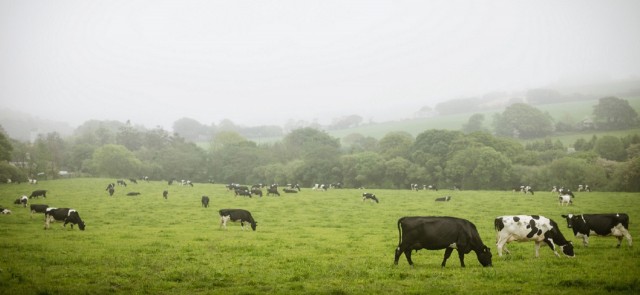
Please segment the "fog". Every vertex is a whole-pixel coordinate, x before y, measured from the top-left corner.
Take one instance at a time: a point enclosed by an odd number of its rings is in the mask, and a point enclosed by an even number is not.
[[[280,125],[291,119],[325,122],[337,117],[356,114],[367,120],[384,121],[408,117],[423,106],[433,106],[445,100],[495,91],[519,91],[565,81],[640,77],[640,0],[589,1],[292,1],[58,1],[0,0],[0,107],[31,114],[40,118],[64,121],[76,126],[89,119],[126,121],[151,127],[160,126],[171,128],[173,122],[184,117],[193,118],[206,125],[228,119],[239,125]]]

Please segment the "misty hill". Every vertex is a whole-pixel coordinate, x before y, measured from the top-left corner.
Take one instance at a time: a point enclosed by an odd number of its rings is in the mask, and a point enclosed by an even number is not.
[[[26,113],[5,109],[0,109],[0,124],[2,127],[11,138],[22,141],[31,141],[36,138],[38,134],[44,134],[53,132],[57,132],[64,137],[72,134],[74,130],[72,126],[65,122],[61,122],[38,118]]]

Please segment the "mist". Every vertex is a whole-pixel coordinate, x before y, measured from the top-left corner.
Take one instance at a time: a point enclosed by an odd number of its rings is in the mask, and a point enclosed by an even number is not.
[[[570,81],[614,80],[640,77],[640,2],[631,0],[611,1],[283,1],[36,1],[0,1],[0,98],[3,108],[77,126],[90,119],[127,121],[151,127],[160,126],[169,129],[176,120],[187,116],[207,125],[228,119],[239,125],[281,125],[289,120],[329,122],[333,118],[357,113],[367,121],[386,121],[408,117],[421,108],[451,99],[496,91],[515,92]]]

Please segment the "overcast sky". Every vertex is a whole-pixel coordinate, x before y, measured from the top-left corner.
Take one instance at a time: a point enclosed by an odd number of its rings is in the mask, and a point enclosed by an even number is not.
[[[407,117],[424,105],[433,107],[440,101],[494,91],[514,91],[543,86],[561,79],[576,79],[602,76],[614,79],[640,76],[640,0],[574,1],[467,1],[307,1],[291,0],[269,1],[87,1],[0,0],[0,107],[23,111],[42,118],[66,121],[76,126],[90,119],[127,121],[151,127],[159,125],[169,129],[178,118],[189,117],[208,125],[227,118],[240,125],[282,124],[289,118],[329,122],[331,118],[353,114],[378,121]]]

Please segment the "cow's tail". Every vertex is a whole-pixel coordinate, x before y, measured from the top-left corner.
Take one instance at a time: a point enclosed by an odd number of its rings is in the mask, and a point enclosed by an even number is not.
[[[399,241],[398,246],[400,246],[402,242],[402,232],[401,223],[403,220],[403,218],[400,218],[397,223],[398,230],[399,236]]]

